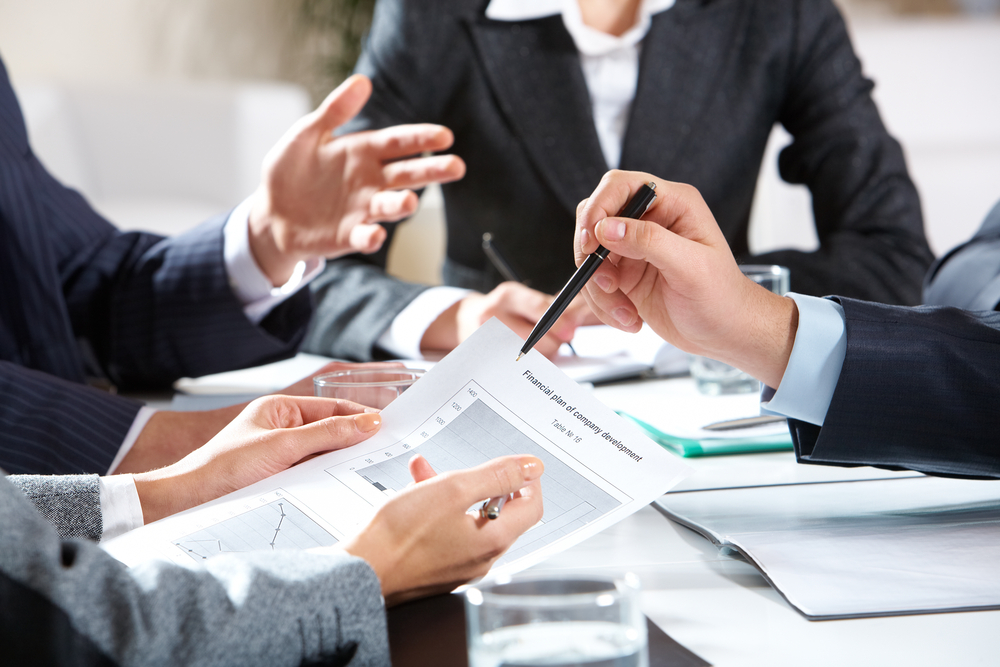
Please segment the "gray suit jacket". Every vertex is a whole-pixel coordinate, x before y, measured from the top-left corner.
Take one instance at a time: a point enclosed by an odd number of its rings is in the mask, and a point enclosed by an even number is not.
[[[202,567],[187,568],[156,561],[128,569],[91,542],[60,536],[7,479],[0,479],[0,643],[4,665],[221,665],[273,667],[279,665],[389,665],[387,631],[378,578],[363,560],[347,556],[321,556],[295,551],[238,554],[213,558]],[[55,487],[57,502],[90,523],[100,515],[96,476],[76,478],[20,478],[16,483],[31,493],[37,505],[52,507],[44,487]]]
[[[792,290],[812,295],[838,294],[892,303],[919,303],[921,281],[932,259],[923,232],[919,202],[898,145],[883,126],[839,12],[829,0],[678,0],[674,7],[655,16],[642,46],[638,86],[623,144],[621,167],[695,185],[705,198],[739,259],[790,266]],[[523,22],[498,22],[485,19],[486,0],[378,0],[371,32],[356,70],[373,77],[374,96],[348,129],[359,130],[406,122],[436,122],[449,126],[455,134],[454,151],[468,163],[467,177],[443,188],[448,230],[445,283],[487,291],[501,280],[481,250],[481,235],[488,231],[531,287],[552,293],[559,289],[574,269],[572,251],[575,205],[591,193],[607,169],[590,112],[590,102],[576,47],[558,16]],[[320,302],[304,349],[363,360],[379,353],[372,345],[420,288],[395,282],[382,275],[385,252],[371,257],[351,257],[329,263],[326,274],[313,284]],[[749,215],[759,167],[773,124],[782,123],[795,140],[781,155],[779,165],[783,179],[810,187],[821,250],[814,253],[779,251],[751,258],[747,242]]]
[[[954,248],[935,262],[925,279],[924,302],[929,305],[947,305],[970,310],[996,310],[1000,304],[1000,201],[987,216],[980,228],[969,241]]]

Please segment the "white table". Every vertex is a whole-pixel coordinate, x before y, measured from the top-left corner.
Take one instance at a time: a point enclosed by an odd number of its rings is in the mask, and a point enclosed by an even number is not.
[[[642,604],[646,615],[680,643],[717,667],[857,665],[1000,665],[1000,611],[953,613],[812,622],[807,620],[785,602],[752,565],[736,557],[727,556],[700,535],[669,520],[650,506],[586,541],[531,568],[535,573],[637,573],[643,584]],[[842,478],[888,477],[897,474],[867,468],[845,469],[797,464],[791,452],[688,459],[696,472],[677,489],[830,481]],[[621,392],[655,390],[656,384],[618,385],[595,390],[599,397],[619,399]]]

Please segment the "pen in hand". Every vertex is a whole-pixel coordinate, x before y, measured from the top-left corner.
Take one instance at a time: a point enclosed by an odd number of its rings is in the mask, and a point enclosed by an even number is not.
[[[488,499],[479,511],[480,517],[494,520],[498,518],[501,510],[510,496],[508,495]]]
[[[600,244],[595,252],[587,257],[560,292],[533,329],[522,347],[516,361],[523,357],[545,335],[569,304],[579,293],[593,274],[611,252]],[[615,217],[637,219],[642,216],[656,197],[654,181],[642,186]]]

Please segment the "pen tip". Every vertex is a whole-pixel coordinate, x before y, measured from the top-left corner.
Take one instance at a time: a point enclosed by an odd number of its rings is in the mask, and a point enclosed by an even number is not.
[[[518,361],[524,356],[524,353],[522,352],[520,353],[519,353],[515,361],[517,362]]]

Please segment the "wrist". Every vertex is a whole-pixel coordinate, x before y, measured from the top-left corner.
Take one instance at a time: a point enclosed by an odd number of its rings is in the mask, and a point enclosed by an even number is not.
[[[720,352],[716,358],[743,370],[768,386],[777,388],[781,381],[793,347],[798,324],[798,311],[794,300],[773,293],[754,284],[746,296],[744,312],[747,316],[730,346]]]
[[[428,327],[421,338],[420,347],[421,351],[438,350],[450,351],[459,345],[458,323],[459,311],[468,296],[454,303],[440,314]]]
[[[141,506],[144,525],[198,505],[199,501],[191,493],[192,486],[184,475],[168,467],[159,470],[134,474],[133,478]]]
[[[171,465],[206,443],[239,414],[246,404],[213,410],[188,412],[160,411],[154,414],[140,433],[132,447],[116,469],[115,473],[142,473]]]
[[[280,223],[267,211],[266,194],[258,192],[248,218],[248,239],[252,256],[261,271],[275,287],[283,285],[290,279],[298,262],[303,259],[288,251],[287,240],[279,238]]]

